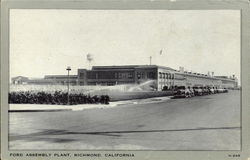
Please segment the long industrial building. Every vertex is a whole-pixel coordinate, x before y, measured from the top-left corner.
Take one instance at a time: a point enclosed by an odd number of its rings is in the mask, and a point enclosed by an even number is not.
[[[70,75],[69,77],[66,75],[46,75],[43,79],[35,80],[30,80],[25,77],[21,78],[26,80],[22,81],[19,76],[12,79],[12,83],[16,84],[25,82],[31,84],[67,84],[69,79],[70,85],[108,85],[131,84],[141,84],[146,82],[151,81],[151,87],[155,90],[161,91],[164,88],[170,89],[176,86],[191,86],[189,87],[198,86],[207,86],[221,88],[238,88],[238,83],[237,79],[234,75],[230,77],[224,76],[214,76],[213,73],[203,74],[184,71],[184,68],[182,67],[178,70],[167,67],[155,65],[124,65],[120,66],[93,66],[91,70],[83,69],[78,69],[78,75]]]
[[[78,69],[78,85],[105,85],[128,84],[140,84],[150,80],[154,80],[155,84],[153,87],[158,91],[163,89],[163,87],[167,87],[169,89],[175,86],[191,86],[189,87],[198,86],[207,86],[221,88],[237,88],[238,86],[237,80],[235,76],[229,78],[225,76],[215,76],[211,74],[205,74],[193,73],[184,71],[184,67],[180,67],[180,70],[175,70],[171,68],[162,66],[152,65],[130,65],[126,66],[96,66],[92,67],[92,70]]]

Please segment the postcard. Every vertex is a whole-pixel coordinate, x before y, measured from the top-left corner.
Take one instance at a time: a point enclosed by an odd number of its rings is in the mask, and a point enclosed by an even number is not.
[[[249,100],[248,96],[249,86],[249,75],[247,71],[249,64],[249,13],[249,1],[177,1],[66,1],[5,1],[1,2],[1,29],[2,33],[1,38],[1,113],[2,117],[1,152],[2,159],[135,159],[227,159],[246,160],[250,158],[249,145]]]

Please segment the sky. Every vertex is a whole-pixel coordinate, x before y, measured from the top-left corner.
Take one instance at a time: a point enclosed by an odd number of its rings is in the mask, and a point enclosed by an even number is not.
[[[94,59],[90,65],[145,65],[149,64],[149,57],[152,56],[152,64],[170,67],[177,70],[181,66],[188,71],[203,73],[214,72],[215,75],[229,76],[235,74],[238,79],[240,79],[240,10],[87,10],[19,9],[10,9],[10,77],[20,76],[35,77],[44,77],[44,75],[62,75],[67,74],[66,67],[71,66],[72,70],[69,74],[77,74],[77,68],[88,68],[87,54],[92,54]]]

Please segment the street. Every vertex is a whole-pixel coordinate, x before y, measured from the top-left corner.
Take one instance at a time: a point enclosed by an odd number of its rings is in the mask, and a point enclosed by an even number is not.
[[[40,112],[10,112],[9,115],[9,148],[15,150],[53,150],[125,150],[240,150],[241,143],[240,100],[240,91],[230,91],[225,93],[182,99],[173,99],[158,102],[141,104],[127,104],[111,108],[99,109],[101,108],[78,111]]]

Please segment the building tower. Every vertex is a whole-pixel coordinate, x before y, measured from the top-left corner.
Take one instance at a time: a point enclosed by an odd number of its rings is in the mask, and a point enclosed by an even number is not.
[[[89,53],[87,55],[88,66],[89,64],[88,68],[91,69],[91,63],[93,60],[93,55]]]

